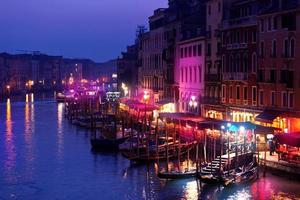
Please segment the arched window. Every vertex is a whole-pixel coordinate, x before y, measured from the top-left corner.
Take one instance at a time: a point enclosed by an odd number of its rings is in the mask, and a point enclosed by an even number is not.
[[[284,57],[287,58],[289,57],[289,53],[288,44],[289,43],[287,38],[286,40],[285,38],[284,43]]]
[[[202,73],[201,69],[202,71],[202,66],[200,66],[202,65],[198,66],[199,72],[199,81],[201,84],[202,80]]]
[[[252,56],[252,72],[255,73],[256,73],[257,69],[257,57],[256,53],[253,53]]]
[[[243,72],[245,72],[245,74],[248,70],[248,54],[245,53],[243,57]]]
[[[193,80],[192,71],[192,67],[190,67],[190,83],[194,82],[193,81],[192,78]]]
[[[197,68],[198,67],[194,66],[194,81],[196,84],[197,80]]]
[[[230,67],[229,72],[233,72],[234,66],[234,58],[232,54],[230,57]]]
[[[181,82],[183,83],[184,82],[183,77],[184,77],[183,74],[183,69],[182,67],[180,71],[181,75]]]
[[[222,57],[222,71],[225,72],[226,72],[226,59],[224,54]]]
[[[211,87],[210,90],[210,96],[208,97],[212,97],[210,98],[214,97],[214,87]]]
[[[238,54],[236,55],[235,68],[235,72],[240,72],[240,55]]]
[[[215,98],[218,98],[219,96],[219,90],[217,86],[215,89]]]
[[[294,58],[295,54],[295,40],[293,37],[290,42],[290,57],[293,58]]]
[[[189,68],[185,67],[185,81],[187,84],[188,80],[188,69]]]
[[[278,41],[274,40],[272,42],[272,57],[276,57],[277,55],[277,42]]]

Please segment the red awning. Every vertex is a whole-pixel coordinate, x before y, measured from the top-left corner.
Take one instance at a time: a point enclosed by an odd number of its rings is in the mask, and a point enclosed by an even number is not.
[[[295,132],[297,133],[288,133],[275,135],[275,137],[274,137],[276,141],[280,144],[284,144],[295,147],[300,147],[300,132]]]
[[[183,121],[200,122],[205,120],[205,119],[199,116],[193,114],[185,113],[160,113],[160,117],[163,118],[167,118],[171,120]]]
[[[154,105],[141,103],[134,103],[136,104],[132,104],[132,108],[140,111],[152,111],[157,110],[160,108]]]

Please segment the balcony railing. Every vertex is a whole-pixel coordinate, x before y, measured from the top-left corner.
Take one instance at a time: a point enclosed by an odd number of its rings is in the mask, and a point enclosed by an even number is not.
[[[253,25],[257,24],[256,16],[246,16],[248,17],[244,17],[232,19],[224,20],[223,23],[223,28],[226,29],[227,29],[239,26],[242,24],[245,25]]]
[[[205,81],[219,82],[221,79],[221,78],[220,74],[205,74]]]
[[[223,80],[246,80],[248,79],[248,75],[247,73],[243,73],[239,72],[231,73],[226,72],[222,74],[223,76]]]
[[[201,103],[204,104],[208,104],[219,105],[221,101],[220,98],[212,97],[202,97],[201,99]]]

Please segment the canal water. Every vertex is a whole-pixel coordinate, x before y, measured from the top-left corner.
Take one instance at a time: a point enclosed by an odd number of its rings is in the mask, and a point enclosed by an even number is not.
[[[267,174],[266,178],[261,178],[256,182],[228,188],[203,186],[201,188],[196,180],[163,181],[156,177],[153,166],[137,165],[131,165],[129,161],[117,153],[95,153],[91,151],[90,140],[90,132],[72,125],[63,117],[64,106],[50,99],[39,101],[27,98],[28,103],[8,101],[0,104],[0,199],[51,200],[79,199],[83,200],[96,199],[127,199],[131,200],[138,199],[192,199],[234,199],[300,199],[300,183],[283,178]]]

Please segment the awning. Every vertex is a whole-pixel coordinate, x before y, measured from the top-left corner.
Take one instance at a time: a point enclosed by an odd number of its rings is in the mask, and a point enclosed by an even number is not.
[[[206,119],[205,121],[199,122],[199,126],[202,128],[206,128],[220,130],[221,130],[223,126],[225,129],[226,130],[233,131],[237,131],[242,127],[243,127],[248,130],[252,130],[256,129],[257,125],[250,122],[234,122],[221,120],[211,119]],[[229,123],[231,125],[228,127]]]
[[[160,113],[160,117],[162,118],[166,118],[171,120],[184,121],[199,122],[205,120],[205,119],[199,116],[193,115],[195,114],[183,113]]]
[[[294,133],[287,133],[275,135],[274,139],[280,144],[284,144],[295,147],[300,147],[300,132],[296,132]]]
[[[276,130],[280,130],[278,128],[270,127],[263,126],[259,125],[256,125],[255,134],[267,135],[268,134],[274,134],[275,129]]]
[[[170,103],[174,103],[174,100],[170,99],[163,99],[155,103],[155,105],[162,106]]]
[[[270,110],[266,110],[264,111],[255,118],[256,121],[264,122],[269,123],[273,123],[273,122],[275,119],[283,114],[283,112],[279,111]]]

